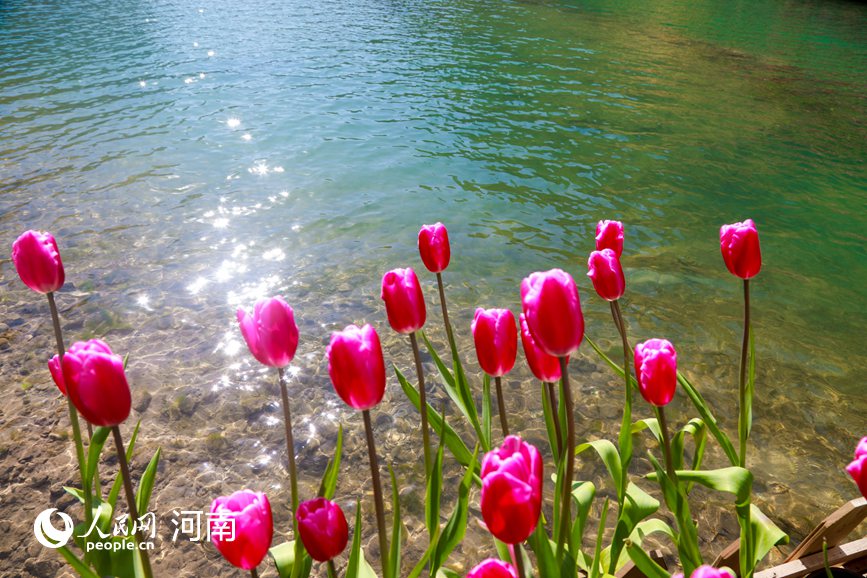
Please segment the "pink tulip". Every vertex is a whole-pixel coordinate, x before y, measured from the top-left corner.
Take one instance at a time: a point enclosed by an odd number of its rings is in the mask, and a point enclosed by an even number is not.
[[[761,254],[758,234],[756,225],[750,218],[745,221],[729,225],[725,225],[720,228],[720,244],[722,256],[729,271],[734,275],[744,279],[749,279],[758,274],[761,268]]]
[[[271,507],[265,494],[248,490],[241,490],[229,496],[221,496],[214,500],[210,508],[209,525],[211,540],[226,560],[235,566],[247,570],[251,570],[260,564],[269,550],[273,536],[273,525]],[[233,526],[234,531],[230,533]]]
[[[253,313],[249,314],[242,308],[237,309],[237,317],[243,337],[254,357],[261,363],[268,366],[281,368],[289,365],[294,357],[299,339],[299,333],[295,322],[293,309],[279,296],[261,299],[256,302]]]
[[[561,372],[559,359],[546,353],[537,346],[528,328],[525,315],[522,312],[519,317],[521,328],[521,339],[526,358],[531,370],[537,379],[544,382],[557,383],[561,377]]]
[[[588,275],[591,279],[595,290],[603,299],[610,301],[617,301],[625,293],[625,280],[618,256],[613,249],[594,250],[590,255],[588,262]]]
[[[65,274],[56,241],[50,233],[28,230],[16,239],[12,248],[12,260],[22,282],[34,291],[45,294],[60,289],[64,283]]]
[[[846,469],[856,483],[863,496],[867,498],[867,437],[863,437],[856,448],[854,461],[849,464]]]
[[[559,269],[553,269],[546,272],[535,272],[521,282],[522,308],[530,331],[536,344],[547,354],[558,357],[565,357],[577,350],[583,338],[584,330],[584,321],[577,287],[572,277],[567,273]]]
[[[640,391],[645,400],[649,403],[659,407],[667,405],[673,399],[677,382],[677,354],[672,344],[664,339],[650,339],[635,346],[634,357],[635,369]]]
[[[320,562],[325,562],[334,558],[344,550],[348,541],[348,525],[344,514],[339,505],[322,497],[300,503],[296,515],[298,523],[298,529],[303,545],[313,559]]]
[[[715,568],[709,565],[702,565],[695,569],[692,573],[690,578],[736,578],[733,572],[726,568]]]
[[[536,527],[541,511],[543,469],[541,457],[537,449],[516,436],[507,436],[501,447],[486,454],[481,465],[482,488],[481,493],[481,509],[483,518],[491,534],[506,544],[517,544],[527,539]]]
[[[48,367],[52,378],[58,388],[65,397],[67,394],[66,388],[63,376],[63,371],[61,365],[59,355],[54,355],[48,362]]]
[[[616,254],[618,258],[622,255],[624,238],[624,231],[622,223],[618,221],[608,220],[598,221],[596,229],[596,250],[601,251],[607,248],[613,250]]]
[[[385,303],[388,319],[392,328],[399,333],[404,334],[412,333],[422,328],[426,319],[426,307],[420,284],[416,275],[412,268],[402,269],[398,268],[388,272],[384,275],[382,280],[381,297]]]
[[[444,270],[448,267],[450,260],[450,248],[447,229],[440,221],[432,225],[423,225],[418,236],[418,246],[423,263],[428,270],[433,273],[438,273]]]
[[[473,568],[466,576],[466,578],[518,578],[517,572],[512,565],[499,559],[490,558],[485,560]]]
[[[108,345],[100,340],[94,339],[86,342],[76,342],[71,346],[62,359],[63,378],[67,393],[78,411],[89,422],[94,425],[108,427],[118,425],[126,420],[131,410],[131,392],[125,376],[122,357],[113,354]]]
[[[517,353],[517,331],[514,315],[507,309],[485,309],[477,308],[471,328],[473,335],[479,364],[486,373],[494,377],[501,377],[510,371],[514,365]]]
[[[344,402],[358,410],[367,410],[377,405],[383,398],[386,381],[384,360],[380,340],[374,328],[369,325],[360,328],[354,325],[349,325],[341,332],[333,332],[326,353],[328,360],[328,371],[335,390]]]

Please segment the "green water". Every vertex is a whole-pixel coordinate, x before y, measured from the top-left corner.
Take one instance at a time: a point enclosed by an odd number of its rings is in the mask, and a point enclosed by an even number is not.
[[[169,462],[155,500],[160,509],[206,507],[212,496],[245,485],[268,490],[285,503],[282,432],[272,375],[260,372],[242,346],[233,311],[265,294],[282,293],[295,308],[302,335],[293,381],[303,487],[313,492],[340,421],[347,421],[349,467],[366,467],[358,418],[343,408],[330,388],[323,359],[328,333],[351,322],[372,321],[381,332],[390,358],[409,371],[408,346],[388,329],[379,296],[379,277],[390,267],[421,267],[414,241],[420,224],[442,220],[449,228],[454,256],[445,280],[465,360],[475,369],[468,327],[475,306],[518,306],[518,284],[530,271],[562,266],[579,280],[590,337],[618,353],[607,305],[596,297],[584,275],[596,220],[615,217],[626,224],[627,319],[634,340],[663,335],[676,343],[681,365],[698,384],[733,435],[741,320],[739,283],[725,271],[717,244],[719,225],[752,217],[760,229],[765,268],[753,284],[754,327],[759,355],[753,453],[759,501],[796,540],[826,511],[857,494],[843,470],[857,439],[865,433],[864,359],[867,201],[867,5],[840,1],[548,2],[458,1],[188,2],[115,2],[0,2],[0,231],[7,247],[24,228],[51,229],[59,238],[69,283],[59,298],[69,340],[103,335],[118,351],[130,351],[134,399],[147,395],[145,450],[162,445]],[[63,443],[21,443],[16,431],[45,426],[63,431],[63,413],[43,364],[53,347],[42,301],[22,289],[8,260],[0,263],[0,377],[9,400],[0,410],[1,461],[12,468],[34,453],[47,460],[67,450]],[[619,408],[618,381],[586,347],[575,365],[580,436],[614,438]],[[417,483],[416,418],[392,382],[378,429],[384,449],[410,487]],[[541,436],[537,390],[521,362],[508,386],[510,407],[531,440]],[[710,553],[718,551],[732,538],[731,515],[710,506],[699,510]],[[166,546],[157,558],[167,568],[181,567],[179,552],[201,563],[202,550]],[[346,505],[368,489],[362,477],[346,474],[340,484]],[[433,337],[442,338],[432,276],[424,274]],[[16,493],[42,505],[46,492],[22,474]],[[687,398],[678,395],[671,411],[679,422],[693,416]],[[455,559],[468,564],[476,554],[467,547]],[[586,460],[584,476],[599,475],[598,465]],[[469,542],[490,549],[483,535]]]

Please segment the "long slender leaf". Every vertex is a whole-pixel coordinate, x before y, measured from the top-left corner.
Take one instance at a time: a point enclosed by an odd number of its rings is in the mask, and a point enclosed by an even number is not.
[[[437,571],[445,562],[451,553],[462,541],[466,531],[469,509],[469,496],[472,485],[475,466],[466,469],[458,489],[458,498],[455,506],[437,541],[431,563],[432,572]],[[473,463],[477,460],[479,446],[477,445],[473,454]]]
[[[343,437],[343,428],[341,423],[339,428],[333,457],[329,461],[320,484],[318,495],[330,500],[333,499],[339,474],[340,466],[342,457]]]
[[[558,576],[558,569],[555,554],[555,547],[548,538],[540,518],[533,533],[528,539],[528,543],[536,558],[539,569],[540,575],[545,577],[550,576]]]
[[[149,502],[154,486],[156,473],[161,453],[161,448],[157,448],[155,453],[148,465],[140,480],[136,495],[136,504],[138,512],[143,516],[148,510]]]
[[[105,427],[97,427],[94,431],[88,447],[88,454],[86,464],[86,478],[91,484],[97,469],[100,455],[107,438],[111,431],[111,428]]]
[[[436,539],[439,529],[440,503],[442,490],[443,446],[440,442],[433,466],[427,480],[425,507],[425,522],[429,536],[432,541]]]
[[[632,560],[645,577],[650,578],[670,578],[669,572],[657,563],[638,545],[628,540],[626,546],[627,553]]]
[[[751,515],[750,519],[754,538],[753,550],[755,566],[762,561],[774,546],[789,543],[789,536],[779,528],[754,504],[750,504],[751,511]]]
[[[485,374],[483,378],[482,414],[481,444],[483,448],[489,448],[485,451],[489,451],[492,446],[492,406],[490,382],[490,376]]]
[[[584,531],[591,507],[596,494],[596,487],[592,482],[587,481],[583,482],[577,482],[573,484],[572,497],[575,502],[577,511],[575,519],[573,522],[570,544],[571,550],[574,553],[580,552],[582,546]]]
[[[390,566],[392,569],[393,578],[399,578],[400,576],[402,539],[403,535],[399,495],[399,487],[392,467],[389,467],[392,489],[393,515],[392,526],[392,541],[390,547]]]
[[[602,460],[608,471],[616,487],[620,487],[622,470],[619,452],[613,443],[605,439],[600,439],[580,444],[576,447],[575,454],[576,456],[590,448],[594,449]]]
[[[295,541],[291,540],[280,544],[269,549],[268,553],[274,562],[280,578],[290,578],[295,563]]]
[[[603,572],[601,564],[601,556],[602,544],[604,536],[605,525],[608,513],[609,505],[609,499],[606,498],[601,513],[594,551],[594,561],[591,567],[590,578],[598,578]]]
[[[83,578],[99,578],[98,575],[91,570],[70,550],[65,545],[56,549],[67,562]]]

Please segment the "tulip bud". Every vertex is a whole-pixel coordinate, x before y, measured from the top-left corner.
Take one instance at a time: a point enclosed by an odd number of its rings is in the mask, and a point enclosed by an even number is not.
[[[423,263],[428,270],[433,273],[438,273],[444,270],[448,267],[450,260],[450,248],[447,229],[441,222],[430,225],[423,225],[418,236],[418,246]]]
[[[348,541],[348,525],[344,514],[339,505],[322,497],[300,503],[296,515],[298,523],[298,529],[303,545],[313,559],[320,562],[325,562],[334,558],[344,550]]]
[[[422,328],[426,319],[426,309],[423,294],[417,277],[412,268],[402,269],[398,268],[388,272],[384,275],[382,280],[381,297],[385,303],[388,320],[392,328],[399,333],[404,334],[412,333]]]
[[[48,367],[52,378],[58,388],[65,397],[67,394],[66,388],[63,376],[63,370],[61,366],[59,355],[54,355],[48,362]]]
[[[596,250],[601,251],[607,248],[613,250],[616,254],[618,258],[622,255],[624,238],[624,231],[622,223],[618,221],[608,220],[598,221],[596,229]]]
[[[693,571],[690,578],[736,578],[735,574],[727,568],[715,568],[709,565],[701,565]]]
[[[729,271],[734,275],[744,279],[749,279],[758,274],[761,268],[761,254],[758,234],[756,225],[750,218],[745,221],[729,225],[725,225],[720,228],[720,244],[722,256]]]
[[[535,377],[544,382],[557,383],[561,377],[561,372],[559,359],[546,353],[536,344],[528,327],[525,315],[520,313],[521,339],[526,358],[529,366]]]
[[[249,314],[242,308],[237,309],[237,317],[243,337],[254,357],[261,363],[268,366],[281,368],[289,365],[294,357],[299,339],[299,333],[295,322],[293,309],[279,296],[271,298],[261,299],[256,302],[253,313]]]
[[[610,301],[617,301],[625,293],[625,280],[618,256],[612,249],[605,249],[591,252],[588,262],[588,275],[591,279],[595,290],[603,299]]]
[[[565,357],[577,350],[583,338],[584,330],[584,321],[577,287],[571,275],[559,269],[553,269],[546,272],[535,272],[521,282],[522,309],[527,321],[527,325],[537,345],[547,354],[558,357]]]
[[[255,568],[261,563],[270,548],[273,535],[273,522],[270,504],[265,494],[248,490],[241,490],[229,496],[221,496],[214,500],[211,506],[209,519],[211,540],[226,560],[236,567],[248,570]],[[227,529],[231,529],[234,522],[234,532],[231,536]]]
[[[867,437],[863,437],[856,448],[854,461],[849,464],[846,469],[856,483],[863,496],[867,499]]]
[[[499,559],[490,558],[475,566],[466,576],[466,578],[518,578],[517,572],[512,565]]]
[[[471,328],[473,335],[479,364],[486,373],[494,377],[501,377],[510,371],[513,367],[516,359],[517,349],[517,331],[514,315],[507,309],[487,309],[477,308]]]
[[[34,291],[45,294],[61,289],[65,279],[64,269],[55,239],[50,233],[29,230],[24,233],[13,243],[12,252],[12,260],[22,282]]]
[[[483,460],[481,468],[482,487],[480,504],[483,518],[488,529],[493,536],[507,544],[517,544],[527,539],[535,529],[541,512],[543,469],[541,457],[537,449],[516,436],[507,436],[501,447],[486,454]]]
[[[126,420],[131,410],[131,392],[125,376],[122,357],[114,354],[106,343],[96,338],[85,342],[76,342],[71,346],[62,359],[63,380],[69,397],[80,414],[93,425],[109,427],[118,425]]]
[[[369,325],[360,328],[354,325],[349,325],[341,332],[332,333],[331,340],[326,352],[330,378],[337,394],[350,406],[358,410],[365,410],[376,406],[383,398],[386,381],[384,360],[380,340],[374,328]]]
[[[641,394],[648,403],[659,407],[667,405],[673,399],[677,382],[677,354],[672,344],[664,339],[651,339],[635,345],[634,356],[635,370]]]

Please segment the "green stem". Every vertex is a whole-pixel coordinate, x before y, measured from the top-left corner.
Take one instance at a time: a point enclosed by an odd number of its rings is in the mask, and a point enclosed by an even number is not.
[[[380,550],[380,555],[383,578],[390,578],[392,575],[390,571],[389,546],[386,531],[384,508],[382,491],[378,463],[369,410],[363,410],[363,416],[368,448],[369,459],[371,471],[371,475],[374,491],[374,495]]]
[[[450,324],[444,289],[444,286],[441,272],[437,272],[437,276],[438,288],[440,299],[443,318],[448,340],[449,340],[450,347],[454,347],[454,338]]]
[[[514,558],[515,560],[518,578],[526,578],[526,574],[524,569],[523,560],[523,556],[522,547],[520,543],[514,545]]]
[[[430,438],[427,413],[426,390],[424,375],[416,333],[414,332],[410,334],[410,339],[414,356],[419,390],[421,422],[425,471],[425,478],[429,475],[431,468],[430,443]]]
[[[662,448],[663,450],[667,473],[673,484],[678,488],[678,480],[674,464],[669,431],[665,413],[664,406],[654,406],[656,413],[663,440]]]
[[[287,387],[284,380],[284,367],[278,368],[278,379],[281,390],[282,404],[284,423],[290,478],[290,488],[293,528],[297,540],[297,521],[295,517],[298,506],[297,472],[295,459],[294,446],[294,439],[292,430],[291,413]]]
[[[556,440],[556,453],[555,457],[557,462],[561,458],[563,451],[563,444],[561,427],[559,417],[558,406],[553,383],[551,382],[544,382],[545,391],[548,397],[553,417]]]
[[[510,435],[508,426],[505,406],[502,389],[501,376],[495,376],[495,385],[498,403],[498,409],[499,417],[504,438]]]
[[[251,574],[251,578],[259,578],[257,568],[253,567],[250,572]]]
[[[824,566],[827,578],[834,578],[829,562],[828,554],[828,550],[827,539],[823,537],[823,546],[822,544],[823,558]]]
[[[328,578],[337,578],[337,574],[335,565],[333,561],[333,559],[327,561],[327,566]]]
[[[752,401],[747,399],[746,374],[747,374],[750,322],[750,304],[749,279],[743,279],[744,299],[744,325],[740,366],[739,385],[739,467],[746,467],[747,446],[748,434],[747,412],[748,402]]]
[[[113,426],[112,431],[114,439],[128,506],[129,515],[135,528],[138,523],[139,517],[128,464],[124,447],[120,431],[118,426]],[[134,534],[141,560],[145,578],[152,578],[153,574],[151,569],[148,550],[141,547],[145,542],[140,528]]]
[[[610,303],[613,320],[622,341],[624,364],[624,402],[623,415],[618,439],[619,444],[621,467],[621,482],[618,491],[618,521],[622,519],[626,502],[626,495],[629,481],[628,472],[633,453],[631,428],[632,424],[632,388],[630,376],[630,365],[631,349],[629,345],[625,323],[618,299]],[[615,574],[620,553],[623,546],[622,542],[612,544],[609,574]]]
[[[565,475],[562,486],[560,528],[558,536],[556,555],[558,562],[563,560],[565,542],[570,534],[571,518],[571,488],[574,475],[575,439],[575,428],[573,404],[568,374],[568,356],[559,357],[563,388],[563,398],[567,419],[567,431],[566,450],[564,456],[566,460],[565,469]]]

